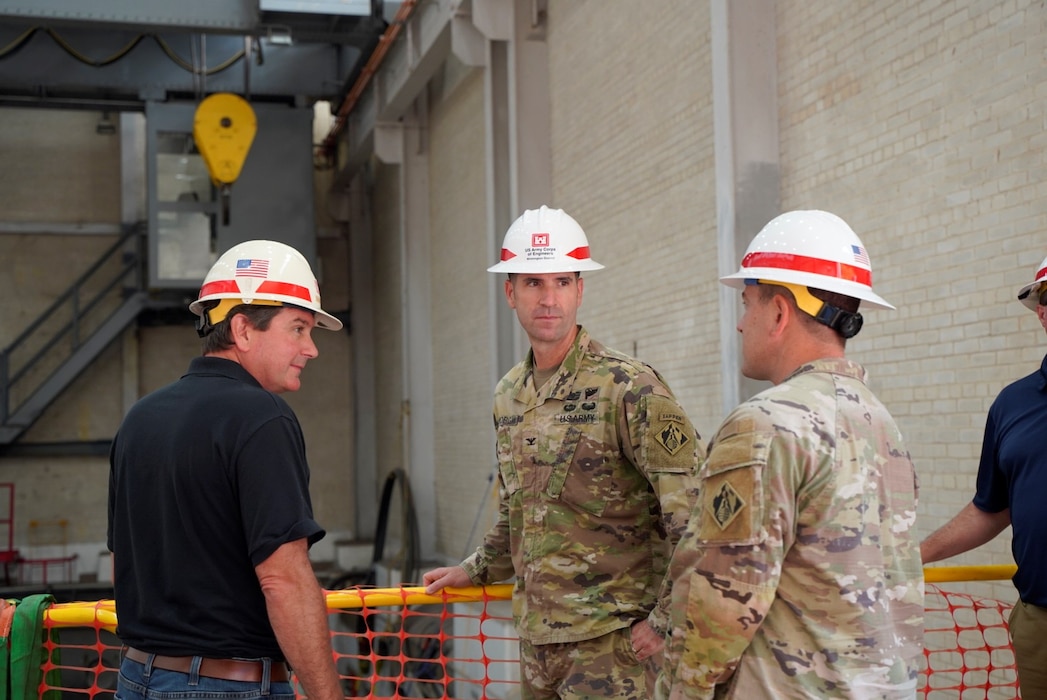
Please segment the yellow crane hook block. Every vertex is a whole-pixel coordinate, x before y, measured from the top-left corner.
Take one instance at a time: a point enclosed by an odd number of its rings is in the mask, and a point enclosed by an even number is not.
[[[248,102],[239,96],[231,93],[216,93],[206,98],[199,104],[195,113],[193,134],[196,144],[202,155],[206,166],[215,185],[220,187],[232,184],[238,177],[257,130],[256,116]]]

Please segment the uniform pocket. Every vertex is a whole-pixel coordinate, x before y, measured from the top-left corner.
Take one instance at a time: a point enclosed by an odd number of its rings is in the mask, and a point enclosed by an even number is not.
[[[512,440],[512,426],[498,426],[496,441],[496,454],[503,487],[506,491],[506,495],[510,495],[518,491],[522,485],[520,477],[514,459]]]

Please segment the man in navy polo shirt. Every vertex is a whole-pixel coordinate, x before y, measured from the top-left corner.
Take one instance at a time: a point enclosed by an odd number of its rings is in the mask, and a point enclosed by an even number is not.
[[[1047,514],[1043,499],[1047,493],[1047,361],[1046,357],[1037,371],[1005,387],[991,406],[987,417],[974,499],[951,520],[929,536],[920,546],[924,564],[962,553],[989,541],[1010,525],[1012,529],[1012,551],[1018,571],[1013,579],[1019,598],[1008,621],[1015,654],[1021,695],[1026,698],[1043,698],[1047,697],[1047,624]],[[1019,291],[1018,300],[1036,313],[1042,326],[1047,332],[1047,261],[1047,257],[1036,269],[1034,280]]]
[[[228,698],[239,700],[295,700],[288,664],[309,700],[341,700],[344,696],[333,660],[326,601],[309,559],[308,548],[325,534],[313,517],[304,439],[296,416],[280,394],[299,390],[304,366],[319,354],[311,334],[315,327],[338,331],[342,322],[321,309],[318,286],[306,258],[287,244],[257,239],[234,246],[214,264],[190,310],[197,316],[203,351],[180,379],[140,399],[126,416],[111,446],[108,545],[113,554],[117,633],[125,647],[115,694],[122,700]]]

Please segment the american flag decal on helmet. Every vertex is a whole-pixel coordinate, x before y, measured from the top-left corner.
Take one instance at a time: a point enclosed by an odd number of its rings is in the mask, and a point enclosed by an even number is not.
[[[862,246],[852,245],[851,246],[855,262],[872,267],[868,256],[865,250]]]
[[[252,258],[250,259],[238,259],[236,263],[235,277],[251,277],[266,278],[268,274],[269,261],[265,259]]]

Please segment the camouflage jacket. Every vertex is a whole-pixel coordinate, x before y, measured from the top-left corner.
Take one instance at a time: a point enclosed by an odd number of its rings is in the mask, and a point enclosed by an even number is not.
[[[494,414],[500,482],[500,517],[475,553],[462,564],[475,583],[490,583],[516,576],[513,600],[515,622],[520,636],[536,644],[577,641],[594,638],[646,617],[659,632],[668,630],[667,595],[661,607],[656,606],[672,547],[683,531],[696,497],[695,480],[704,448],[697,433],[659,374],[650,366],[601,346],[580,327],[574,345],[556,372],[537,392],[531,374],[533,355],[509,371],[496,388]]]
[[[710,443],[708,458],[700,470],[699,508],[673,554],[669,575],[672,580],[672,627],[656,698],[914,698],[923,638],[923,576],[915,530],[917,483],[912,462],[894,420],[865,384],[864,368],[843,358],[817,360],[801,367],[786,380],[745,402],[731,413]]]

